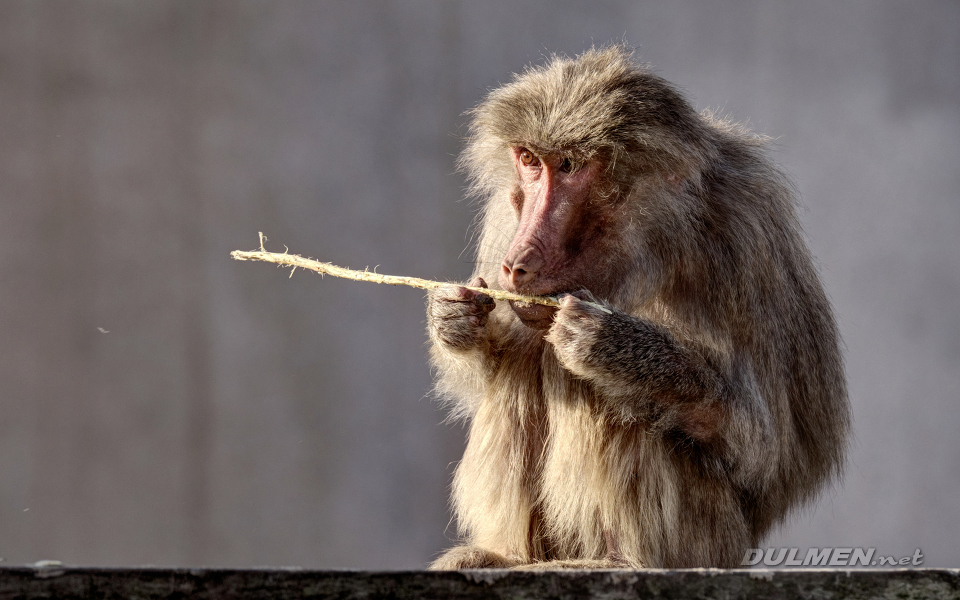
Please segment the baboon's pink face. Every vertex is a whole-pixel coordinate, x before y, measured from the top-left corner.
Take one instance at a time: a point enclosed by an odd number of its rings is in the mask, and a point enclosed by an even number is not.
[[[528,295],[552,295],[586,289],[596,293],[595,285],[603,278],[597,274],[605,262],[602,253],[604,232],[610,211],[609,203],[597,198],[598,178],[602,165],[594,161],[579,164],[567,157],[555,154],[540,155],[525,147],[515,147],[513,151],[515,167],[518,175],[518,185],[511,198],[519,219],[519,226],[503,260],[499,274],[499,283],[505,290]],[[512,308],[526,325],[541,329],[549,328],[555,308],[511,302]]]

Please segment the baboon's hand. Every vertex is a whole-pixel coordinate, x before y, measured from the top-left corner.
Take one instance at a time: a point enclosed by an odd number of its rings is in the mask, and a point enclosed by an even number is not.
[[[431,338],[436,342],[447,346],[455,350],[466,350],[476,347],[482,342],[489,313],[496,307],[493,297],[454,284],[432,290],[428,293],[428,326]],[[483,278],[477,277],[468,284],[472,287],[488,287]]]
[[[555,314],[554,321],[545,339],[554,346],[555,353],[562,365],[576,375],[590,379],[591,373],[600,357],[596,356],[596,348],[601,330],[604,326],[605,317],[611,316],[597,307],[581,300],[596,301],[588,291],[585,290],[562,296],[560,308]]]

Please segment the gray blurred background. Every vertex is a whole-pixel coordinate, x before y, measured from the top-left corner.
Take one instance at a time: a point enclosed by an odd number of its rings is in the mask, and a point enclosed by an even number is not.
[[[268,249],[297,252],[352,267],[431,278],[460,279],[471,271],[467,231],[473,214],[454,164],[466,110],[510,74],[554,51],[573,55],[591,46],[624,39],[702,108],[716,108],[775,138],[775,158],[792,175],[806,205],[802,218],[844,334],[856,436],[845,481],[769,539],[768,546],[870,546],[886,556],[924,552],[924,566],[960,566],[960,87],[960,3],[952,1],[526,2],[113,2],[7,1],[0,3],[0,553],[5,565],[47,559],[95,565],[298,565],[314,568],[420,568],[451,541],[446,490],[465,435],[429,398],[422,292],[364,284],[229,260],[230,250],[256,248],[258,230],[269,236]]]

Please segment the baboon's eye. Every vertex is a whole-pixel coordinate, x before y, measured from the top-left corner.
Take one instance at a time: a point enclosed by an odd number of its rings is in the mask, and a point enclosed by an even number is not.
[[[519,155],[520,160],[523,164],[527,166],[531,166],[535,165],[539,161],[536,157],[532,152],[525,148],[520,150]]]

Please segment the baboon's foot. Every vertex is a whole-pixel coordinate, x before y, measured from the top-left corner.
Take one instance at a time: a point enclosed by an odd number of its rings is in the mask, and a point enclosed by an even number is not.
[[[572,569],[592,570],[599,569],[635,569],[644,568],[643,564],[637,561],[628,561],[618,557],[616,558],[590,559],[568,559],[544,561],[518,565],[512,568],[515,570],[533,570],[538,571]]]
[[[454,547],[448,550],[430,565],[429,570],[451,570],[493,568],[507,568],[514,567],[520,564],[519,560],[509,558],[501,554],[475,546],[464,545]]]

